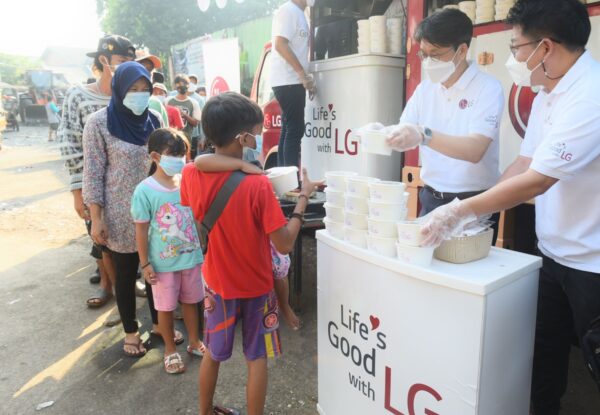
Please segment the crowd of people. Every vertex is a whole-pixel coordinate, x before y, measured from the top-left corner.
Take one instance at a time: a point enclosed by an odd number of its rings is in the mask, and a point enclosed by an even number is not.
[[[107,325],[123,324],[123,354],[138,359],[147,354],[137,316],[136,295],[146,296],[152,322],[151,334],[164,340],[164,369],[169,374],[183,373],[185,364],[176,347],[187,340],[187,353],[202,358],[200,373],[201,414],[236,412],[212,403],[220,363],[231,357],[235,327],[242,324],[243,349],[248,365],[248,413],[262,413],[266,396],[267,370],[266,358],[280,355],[279,315],[296,331],[301,324],[288,302],[289,253],[300,230],[309,196],[320,183],[310,181],[305,171],[296,207],[291,218],[285,218],[269,181],[257,163],[243,160],[248,148],[254,152],[261,137],[263,114],[258,105],[238,93],[224,93],[207,101],[195,75],[179,74],[173,78],[174,91],[169,91],[160,72],[161,61],[153,55],[139,56],[130,40],[118,35],[108,35],[100,39],[97,50],[91,53],[97,77],[93,82],[72,87],[66,94],[56,133],[69,175],[75,211],[84,222],[93,242],[91,254],[96,261],[99,276],[92,276],[91,282],[99,282],[99,288],[86,302],[90,308],[99,308],[115,298],[119,317],[108,320]],[[210,214],[216,219],[210,226],[210,248],[201,246],[203,223]],[[178,306],[185,322],[186,335],[173,327]],[[224,189],[231,191],[223,202],[220,196]],[[49,116],[55,110],[49,105]]]
[[[115,296],[120,317],[108,323],[124,325],[124,354],[140,358],[146,353],[136,316],[136,294],[147,296],[153,325],[151,333],[164,339],[164,368],[169,375],[186,370],[176,346],[185,342],[184,334],[174,329],[175,311],[180,303],[188,339],[187,352],[202,359],[200,370],[200,414],[236,413],[212,403],[220,364],[231,357],[236,323],[242,322],[243,351],[248,365],[247,406],[249,415],[263,413],[267,380],[266,358],[280,355],[279,314],[295,330],[301,324],[287,302],[289,253],[300,230],[310,195],[317,186],[304,171],[295,212],[286,220],[261,168],[251,161],[262,144],[263,111],[253,102],[237,93],[224,93],[206,101],[206,92],[193,74],[176,74],[171,92],[164,82],[159,58],[151,55],[138,56],[130,40],[113,34],[102,38],[92,54],[97,80],[71,88],[66,95],[57,135],[69,174],[75,211],[87,225],[99,274],[99,289],[86,303],[91,307],[102,307]],[[577,0],[517,0],[507,19],[513,26],[508,69],[516,85],[540,87],[519,158],[501,175],[498,167],[500,128],[505,99],[499,82],[467,59],[473,32],[472,22],[459,10],[445,9],[422,20],[414,33],[425,78],[408,101],[397,126],[370,125],[388,132],[388,143],[396,152],[421,148],[423,189],[419,192],[420,215],[430,214],[425,226],[426,244],[436,245],[470,222],[536,197],[536,230],[543,263],[540,280],[531,405],[536,415],[557,415],[566,386],[569,351],[573,332],[582,343],[594,318],[600,316],[600,275],[599,216],[592,210],[600,203],[594,182],[600,173],[598,148],[600,66],[585,48],[592,28],[585,7]],[[274,13],[271,82],[283,113],[278,165],[299,165],[306,96],[316,94],[315,80],[308,72],[309,29],[304,12],[314,0],[289,0]],[[56,111],[49,102],[48,117]],[[143,287],[135,286],[142,275]]]

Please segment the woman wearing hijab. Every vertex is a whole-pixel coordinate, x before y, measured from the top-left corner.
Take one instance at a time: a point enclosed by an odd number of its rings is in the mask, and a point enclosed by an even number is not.
[[[151,87],[150,73],[138,62],[127,62],[120,65],[114,74],[112,82],[112,96],[108,107],[100,110],[89,117],[83,133],[84,162],[83,181],[83,198],[93,218],[91,236],[95,242],[108,248],[114,261],[116,276],[116,300],[125,333],[124,351],[127,356],[142,357],[146,352],[139,335],[136,313],[135,283],[139,264],[135,236],[135,227],[130,214],[131,200],[135,187],[148,175],[150,160],[147,150],[147,139],[154,130],[161,127],[160,117],[148,109]],[[147,293],[153,321],[156,313],[153,306],[152,290],[148,288]]]

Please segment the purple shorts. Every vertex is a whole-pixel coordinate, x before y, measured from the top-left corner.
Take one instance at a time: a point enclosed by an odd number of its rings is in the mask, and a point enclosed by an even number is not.
[[[204,290],[201,272],[201,265],[197,265],[196,267],[185,270],[173,272],[156,272],[156,276],[158,280],[157,284],[152,285],[152,292],[154,300],[155,309],[159,311],[163,311],[167,312],[175,310],[179,301],[184,304],[194,304],[200,302],[204,297]]]
[[[218,361],[226,361],[232,356],[235,329],[239,320],[242,324],[243,350],[246,359],[252,361],[260,358],[277,357],[281,355],[281,347],[278,329],[279,324],[278,305],[275,293],[271,291],[270,293],[254,298],[224,300],[219,294],[211,294],[214,298],[214,310],[205,311],[205,331],[204,340],[210,352],[212,359]]]

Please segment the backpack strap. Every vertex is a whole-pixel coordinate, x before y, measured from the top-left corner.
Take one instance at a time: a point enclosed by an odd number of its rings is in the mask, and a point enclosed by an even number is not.
[[[222,186],[206,213],[201,224],[202,230],[208,234],[214,226],[228,202],[228,201],[235,190],[246,176],[246,173],[238,170],[233,172],[227,180]]]

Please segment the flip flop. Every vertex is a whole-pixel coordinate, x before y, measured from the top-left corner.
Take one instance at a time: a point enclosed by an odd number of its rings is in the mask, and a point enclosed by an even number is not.
[[[123,350],[124,354],[129,357],[138,358],[143,357],[147,352],[146,350],[142,351],[140,350],[140,346],[143,346],[143,343],[141,339],[138,339],[138,341],[133,343],[124,341],[124,346],[130,346],[134,347],[139,351],[136,353],[130,353],[125,350],[125,347]]]
[[[183,335],[180,331],[175,329],[175,333],[174,340],[175,345],[180,345],[184,343],[185,339]],[[151,329],[150,335],[153,336],[158,337],[162,339],[162,335],[159,333],[152,330]]]
[[[111,300],[113,296],[112,292],[108,291],[103,288],[98,288],[98,290],[91,296],[87,299],[86,303],[89,308],[98,308],[104,306],[107,302]]]
[[[218,406],[214,405],[216,406],[213,406],[213,411],[215,415],[240,415],[240,411],[235,410],[235,409]]]

